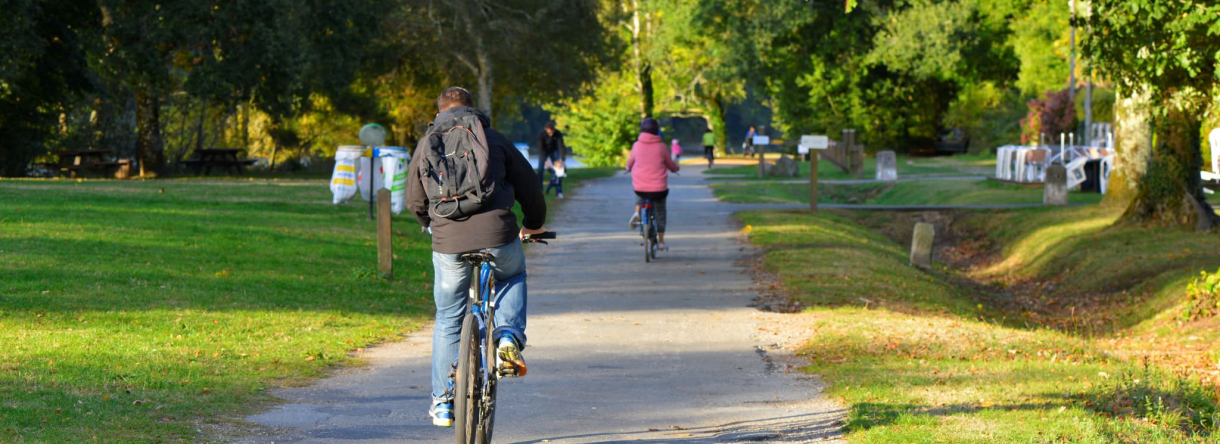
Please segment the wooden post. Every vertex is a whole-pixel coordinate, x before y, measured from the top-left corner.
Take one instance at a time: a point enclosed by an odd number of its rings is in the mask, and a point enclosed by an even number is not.
[[[377,231],[378,272],[380,279],[392,279],[393,275],[393,261],[391,227],[391,191],[384,188],[376,191],[377,217]]]
[[[765,179],[766,174],[765,169],[765,159],[764,161],[765,154],[765,150],[763,146],[757,146],[756,150],[758,157],[759,162],[758,165],[758,179]]]
[[[811,171],[810,180],[810,212],[817,212],[818,202],[818,151],[813,149],[809,149],[810,161],[810,167]]]

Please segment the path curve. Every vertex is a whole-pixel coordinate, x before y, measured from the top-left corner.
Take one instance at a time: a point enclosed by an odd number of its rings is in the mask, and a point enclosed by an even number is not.
[[[815,376],[801,375],[772,356],[779,351],[773,335],[760,329],[778,316],[746,307],[756,294],[751,278],[739,265],[750,248],[741,243],[730,213],[741,207],[716,201],[697,169],[688,166],[684,175],[671,179],[669,251],[651,264],[644,264],[637,236],[625,226],[633,200],[629,177],[621,175],[591,182],[571,195],[547,226],[562,236],[550,245],[529,247],[529,348],[524,352],[531,369],[528,377],[501,384],[496,422],[496,443],[603,443],[838,442],[844,409],[819,395],[823,385]],[[451,429],[434,428],[427,417],[430,331],[420,331],[401,342],[372,349],[366,354],[367,368],[348,369],[308,387],[279,389],[274,393],[287,403],[247,419],[264,427],[256,434],[236,441],[254,443],[362,443],[445,442],[452,439]]]

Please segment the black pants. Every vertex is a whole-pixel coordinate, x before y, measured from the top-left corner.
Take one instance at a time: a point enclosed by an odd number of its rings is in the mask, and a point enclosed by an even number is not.
[[[562,193],[562,178],[556,177],[554,176],[554,172],[552,169],[552,178],[551,183],[546,184],[544,180],[544,175],[547,170],[546,165],[547,160],[549,159],[553,162],[557,162],[559,159],[555,152],[548,155],[545,153],[541,153],[538,161],[537,172],[540,183],[540,185],[548,185],[545,189],[545,193],[548,193],[552,187],[557,188],[557,193]]]
[[[714,146],[709,145],[704,147],[704,156],[708,161],[709,166],[713,164],[714,160]]]
[[[642,204],[645,199],[652,201],[656,217],[657,227],[658,233],[666,233],[666,201],[668,194],[668,190],[657,192],[649,192],[635,191],[635,194],[641,199],[637,200],[637,205]]]

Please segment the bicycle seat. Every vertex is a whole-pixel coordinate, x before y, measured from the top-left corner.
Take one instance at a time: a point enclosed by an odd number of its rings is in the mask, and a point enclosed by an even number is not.
[[[459,256],[460,260],[476,265],[486,262],[494,262],[494,256],[486,252],[474,252],[472,253],[464,253]]]

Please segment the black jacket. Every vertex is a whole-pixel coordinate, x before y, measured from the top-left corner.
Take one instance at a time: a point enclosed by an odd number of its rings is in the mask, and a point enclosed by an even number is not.
[[[434,216],[420,176],[420,170],[424,153],[415,153],[411,158],[406,194],[406,205],[421,225],[432,229],[433,249],[437,253],[455,254],[502,246],[512,242],[518,235],[519,230],[516,217],[511,210],[515,201],[521,204],[524,227],[532,229],[542,228],[546,217],[546,205],[540,182],[527,160],[506,137],[490,127],[489,119],[478,109],[471,107],[455,107],[438,114],[434,123],[461,116],[473,114],[482,120],[489,147],[489,173],[498,184],[492,204],[481,212],[460,220],[453,220]]]
[[[566,147],[563,139],[563,135],[557,128],[552,135],[548,135],[544,129],[540,132],[538,137],[540,152],[541,154],[540,159],[546,159],[557,155],[560,161],[566,161]]]

